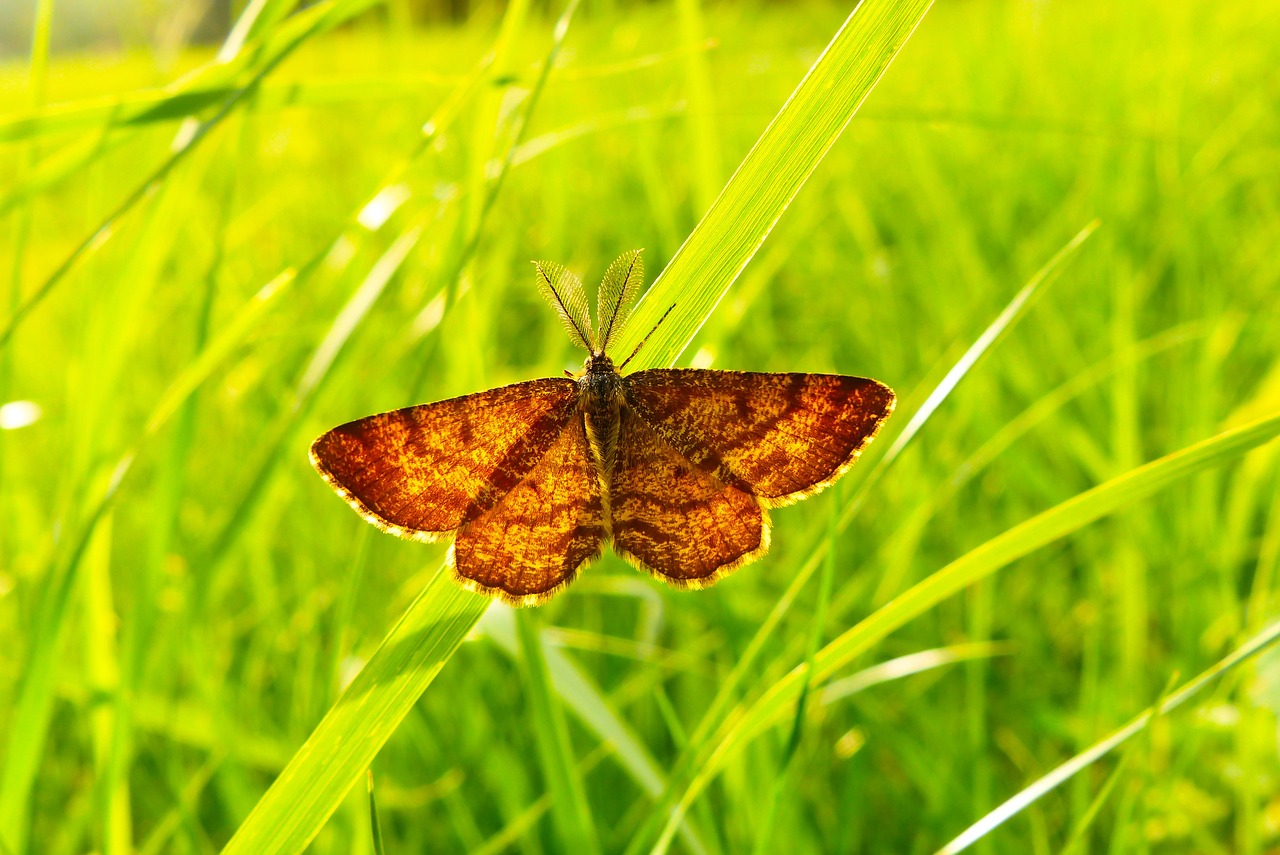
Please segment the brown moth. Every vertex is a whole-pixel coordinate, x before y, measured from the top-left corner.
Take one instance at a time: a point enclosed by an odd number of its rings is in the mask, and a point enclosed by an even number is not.
[[[471,590],[522,606],[540,604],[568,585],[587,562],[600,555],[606,542],[634,565],[680,588],[703,588],[764,554],[769,546],[768,509],[800,500],[830,485],[854,463],[894,408],[894,392],[876,380],[829,374],[771,373],[661,368],[621,374],[635,352],[617,367],[606,352],[624,324],[644,276],[639,250],[614,260],[598,288],[598,326],[594,329],[581,280],[560,265],[535,261],[538,289],[558,313],[572,339],[589,353],[581,372],[573,376],[541,379],[367,417],[334,428],[314,441],[309,455],[315,468],[364,519],[397,536],[424,541],[455,538],[447,560],[459,582]]]

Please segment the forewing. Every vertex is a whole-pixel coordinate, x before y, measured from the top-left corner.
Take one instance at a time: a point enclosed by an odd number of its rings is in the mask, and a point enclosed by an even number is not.
[[[401,537],[431,541],[444,536],[491,508],[528,475],[555,444],[575,413],[578,393],[575,382],[566,378],[550,378],[520,383],[436,403],[406,408],[361,419],[338,427],[322,435],[311,447],[311,460],[316,469],[366,520]]]
[[[643,282],[644,271],[641,250],[632,250],[621,255],[609,266],[601,282],[598,293],[598,309],[600,324],[598,346],[601,351],[607,350],[611,341],[623,328],[629,316],[633,302]]]
[[[611,527],[616,551],[636,564],[679,587],[704,587],[763,554],[768,548],[768,518],[756,497],[722,481],[694,465],[627,406],[622,407],[618,444],[610,491]]]
[[[584,562],[599,555],[606,530],[600,480],[592,458],[581,415],[574,416],[538,464],[492,508],[461,527],[453,548],[454,569],[464,585],[520,606],[540,603],[571,582]]]
[[[590,352],[595,352],[594,341],[587,298],[580,279],[561,265],[552,262],[534,261],[538,291],[557,313],[570,336],[577,344]]]
[[[655,369],[625,377],[628,403],[654,430],[699,469],[760,498],[768,507],[785,504],[811,494],[832,483],[854,462],[895,406],[893,390],[874,380],[840,375],[791,373],[782,374],[705,370]]]

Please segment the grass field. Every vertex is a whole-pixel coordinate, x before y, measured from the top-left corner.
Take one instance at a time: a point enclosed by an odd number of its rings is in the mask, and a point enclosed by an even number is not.
[[[925,5],[868,0],[848,27],[888,46],[833,42],[849,6],[586,2],[571,15],[513,0],[451,28],[412,25],[400,4],[326,0],[289,16],[292,2],[253,4],[261,15],[222,49],[153,48],[46,57],[39,26],[33,60],[0,68],[0,405],[0,574],[0,853],[205,853],[310,852],[914,852],[1051,853],[1262,853],[1280,851],[1280,654],[1267,646],[1280,629],[1280,370],[1280,19],[1261,3],[947,0],[932,8],[837,141],[839,127]],[[359,520],[307,465],[307,445],[325,429],[362,415],[577,368],[581,360],[536,292],[529,258],[560,260],[594,283],[614,255],[639,246],[657,283],[627,335],[631,346],[675,302],[644,363],[862,374],[894,386],[900,406],[874,447],[836,489],[775,514],[771,554],[705,592],[671,591],[609,554],[547,607],[516,612],[457,589],[440,569],[445,547],[395,540]],[[783,114],[717,203],[721,191],[780,109]],[[812,87],[786,101],[813,65]]]

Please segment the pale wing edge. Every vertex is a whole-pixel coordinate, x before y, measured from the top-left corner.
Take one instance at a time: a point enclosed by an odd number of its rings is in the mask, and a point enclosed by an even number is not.
[[[621,547],[616,540],[612,541],[613,550],[630,565],[652,577],[678,590],[702,590],[710,587],[740,568],[758,560],[766,555],[771,545],[771,522],[768,511],[768,507],[755,496],[750,496],[761,510],[761,535],[759,544],[755,549],[725,563],[706,576],[696,578],[680,579],[668,576],[646,565],[643,560]]]
[[[575,568],[560,581],[546,591],[521,595],[512,593],[499,586],[488,586],[461,574],[456,565],[455,546],[450,544],[446,558],[446,565],[455,582],[472,593],[492,599],[497,599],[509,606],[518,608],[535,607],[544,604],[575,581],[589,563],[599,558],[603,552],[606,538],[601,538],[596,553],[583,559]]]

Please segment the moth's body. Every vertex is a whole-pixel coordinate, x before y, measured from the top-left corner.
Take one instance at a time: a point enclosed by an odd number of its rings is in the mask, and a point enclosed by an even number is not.
[[[561,266],[538,264],[539,288],[557,310],[572,338],[590,354],[578,376],[527,381],[475,394],[371,416],[332,429],[314,442],[310,458],[319,472],[366,520],[395,535],[425,541],[454,537],[449,562],[459,581],[470,589],[519,605],[539,604],[565,586],[608,544],[633,564],[678,587],[703,588],[764,554],[769,545],[768,509],[800,500],[834,482],[856,459],[894,407],[894,393],[878,381],[841,375],[662,369],[623,374],[629,358],[616,366],[605,350],[622,326],[641,277],[639,254],[633,251],[613,262],[600,287],[600,327],[592,329],[581,283]]]
[[[580,396],[580,406],[593,458],[599,470],[602,488],[607,491],[617,445],[621,409],[624,403],[626,381],[609,357],[602,353],[590,355],[585,362],[583,373],[576,379]]]

